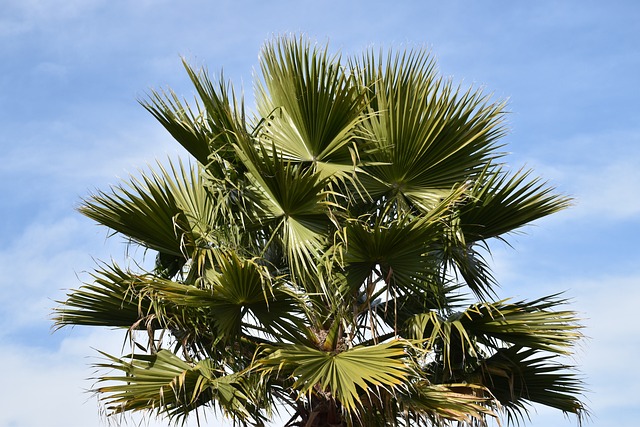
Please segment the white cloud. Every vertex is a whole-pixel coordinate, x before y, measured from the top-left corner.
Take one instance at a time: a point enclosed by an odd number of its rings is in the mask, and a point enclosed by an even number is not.
[[[113,422],[121,420],[105,417],[93,393],[86,391],[92,388],[93,382],[90,378],[95,375],[94,370],[90,365],[99,361],[97,352],[91,348],[99,348],[118,355],[122,344],[123,335],[117,331],[95,330],[89,333],[81,328],[57,332],[61,336],[68,335],[60,343],[60,348],[53,350],[7,344],[0,345],[0,365],[4,366],[3,377],[4,383],[10,385],[11,392],[2,394],[3,409],[0,413],[0,425],[8,427],[76,427],[120,425],[125,426],[137,426],[142,419],[138,416],[126,418],[126,423],[120,424]],[[167,426],[166,421],[150,419],[141,424],[151,427]],[[196,425],[194,418],[184,427],[191,427]]]
[[[60,330],[55,334],[61,338],[57,349],[49,349],[0,343],[0,366],[8,367],[3,372],[3,382],[11,386],[11,392],[2,395],[3,409],[0,413],[0,425],[4,427],[85,427],[90,426],[119,427],[165,427],[169,424],[166,419],[142,414],[107,417],[94,394],[88,390],[94,387],[95,369],[90,365],[104,361],[95,349],[99,349],[113,355],[119,355],[123,346],[124,335],[122,331],[101,329],[73,328]],[[210,411],[202,414],[207,418],[202,425],[215,425],[221,427],[231,427],[233,422],[220,418]],[[197,419],[194,415],[189,417],[184,427],[197,427]]]
[[[622,425],[630,427],[633,425],[628,418],[624,420],[625,415],[634,413],[640,406],[640,396],[636,393],[630,393],[640,381],[640,370],[635,368],[635,361],[640,351],[640,327],[637,320],[638,306],[640,299],[640,274],[630,275],[603,275],[599,277],[577,277],[565,283],[559,284],[558,287],[571,289],[573,300],[570,308],[577,310],[584,319],[586,338],[580,347],[575,362],[583,374],[588,390],[588,404],[594,415],[594,425]]]
[[[640,187],[640,169],[638,163],[638,157],[632,157],[636,155],[631,152],[627,158],[617,159],[597,170],[593,168],[579,168],[574,179],[579,192],[576,196],[578,205],[577,211],[586,216],[603,216],[610,219],[627,219],[640,215],[640,199],[637,195]]]
[[[3,308],[1,317],[0,365],[4,366],[3,381],[10,386],[12,392],[3,394],[3,409],[0,413],[0,425],[10,427],[77,427],[119,425],[103,416],[95,397],[86,391],[92,387],[93,368],[89,365],[98,361],[96,348],[116,355],[121,354],[124,332],[105,329],[66,328],[56,332],[43,343],[32,337],[48,335],[51,324],[49,318],[55,299],[63,297],[63,288],[77,287],[81,284],[76,272],[88,279],[82,272],[94,266],[91,254],[108,259],[108,253],[119,250],[115,257],[122,256],[123,245],[118,242],[114,245],[104,244],[105,232],[100,232],[87,221],[82,220],[78,214],[32,224],[0,251],[0,270],[11,273],[0,276],[0,303]],[[165,421],[152,419],[142,424],[151,427],[167,426]],[[137,426],[141,418],[133,417],[124,425]],[[195,418],[187,426],[195,426]],[[37,410],[33,410],[35,401],[37,401]]]
[[[55,355],[48,354],[39,349],[20,348],[2,345],[0,349],[0,362],[3,366],[12,368],[4,370],[3,381],[10,386],[12,392],[3,394],[3,411],[0,411],[0,424],[9,427],[35,427],[80,426],[95,425],[86,397],[79,393],[78,369],[74,364],[77,360],[60,361]]]
[[[640,353],[640,327],[637,320],[638,306],[640,299],[640,271],[608,271],[604,265],[601,274],[588,276],[578,270],[564,271],[563,276],[556,279],[548,272],[537,271],[525,262],[523,258],[536,256],[535,266],[545,265],[544,257],[551,254],[532,253],[526,249],[518,254],[510,248],[497,248],[494,252],[494,271],[499,282],[504,285],[499,294],[505,297],[515,295],[517,299],[532,299],[559,292],[567,291],[563,296],[570,299],[565,309],[576,311],[585,327],[583,333],[585,337],[576,348],[575,355],[566,362],[574,365],[585,382],[587,390],[586,402],[594,417],[594,425],[618,425],[628,427],[635,425],[623,414],[632,412],[640,406],[640,396],[636,393],[629,393],[640,380],[640,370],[635,368],[634,361]],[[533,425],[556,426],[570,426],[570,421],[563,422],[560,412],[538,407],[540,414],[533,417]],[[563,261],[557,259],[552,262],[557,265]]]
[[[637,321],[638,307],[640,300],[640,274],[626,276],[607,275],[602,277],[576,278],[560,285],[572,290],[574,300],[573,304],[584,317],[586,327],[585,334],[588,338],[585,344],[584,365],[588,369],[597,371],[602,379],[619,377],[620,382],[640,382],[640,370],[621,372],[619,363],[611,363],[615,360],[633,360],[635,354],[640,354],[640,342],[637,338],[640,333],[640,325]],[[635,395],[635,399],[640,403],[640,396]]]
[[[55,218],[41,217],[18,234],[0,250],[0,270],[11,273],[0,276],[0,302],[2,306],[0,335],[19,334],[22,329],[42,328],[44,331],[50,327],[50,316],[56,300],[64,299],[67,290],[81,286],[81,280],[90,280],[86,273],[95,267],[95,259],[105,260],[114,259],[122,264],[126,262],[124,242],[116,236],[106,240],[107,231],[97,227],[77,214]]]
[[[629,219],[640,216],[640,197],[636,197],[640,186],[640,168],[637,163],[640,158],[640,130],[630,129],[587,134],[579,134],[565,140],[557,140],[531,150],[530,157],[525,160],[536,172],[556,185],[563,191],[575,198],[576,206],[570,209],[568,219],[597,218],[599,222]]]
[[[73,269],[86,264],[89,259],[82,244],[82,239],[77,239],[82,226],[78,219],[67,217],[54,222],[43,219],[42,223],[33,224],[21,233],[0,252],[0,269],[11,274],[5,274],[0,277],[0,299],[3,305],[3,313],[0,318],[3,322],[3,332],[11,331],[40,322],[47,318],[52,302],[48,299],[56,296],[60,288],[73,286],[77,281]]]
[[[121,178],[145,169],[157,159],[162,160],[186,155],[184,150],[167,132],[132,101],[133,108],[129,113],[130,118],[121,120],[112,117],[109,121],[95,123],[96,119],[86,120],[81,116],[75,117],[73,122],[52,120],[25,124],[26,129],[8,130],[9,139],[20,139],[21,143],[3,145],[3,153],[12,161],[0,163],[0,190],[5,200],[5,214],[14,214],[13,209],[18,209],[37,200],[37,205],[43,212],[45,225],[54,210],[56,215],[70,214],[84,196],[96,189],[107,190],[110,185],[119,183]],[[35,220],[28,215],[25,219]],[[30,214],[35,214],[37,210],[32,210]]]

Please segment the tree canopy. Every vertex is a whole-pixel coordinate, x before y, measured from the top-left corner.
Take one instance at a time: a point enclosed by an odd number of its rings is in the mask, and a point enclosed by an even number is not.
[[[78,211],[156,257],[154,268],[122,267],[112,262],[97,265],[88,283],[70,292],[55,310],[56,326],[79,325],[121,328],[132,344],[128,355],[105,354],[95,390],[110,413],[146,411],[180,422],[193,412],[210,407],[242,425],[264,426],[278,411],[289,426],[398,426],[479,425],[492,418],[524,422],[534,402],[583,418],[582,381],[558,356],[570,355],[581,336],[579,320],[559,293],[527,302],[501,298],[487,258],[492,241],[502,242],[531,222],[566,208],[571,202],[528,170],[511,171],[504,165],[505,103],[439,75],[433,57],[426,50],[370,51],[347,59],[302,37],[283,37],[266,44],[260,55],[260,76],[255,83],[256,106],[249,111],[223,75],[213,79],[206,70],[184,65],[196,93],[192,103],[171,91],[153,91],[141,103],[194,159],[159,162],[140,174],[85,198]]]

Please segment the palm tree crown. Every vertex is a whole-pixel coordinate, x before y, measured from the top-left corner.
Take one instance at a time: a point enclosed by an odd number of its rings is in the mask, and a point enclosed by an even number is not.
[[[554,294],[534,301],[497,300],[495,281],[485,258],[490,240],[500,240],[533,221],[567,207],[570,201],[526,171],[509,173],[500,165],[505,105],[473,89],[466,90],[439,76],[431,56],[422,50],[366,54],[346,60],[302,38],[279,38],[266,45],[261,54],[261,78],[256,83],[256,113],[250,116],[222,75],[218,81],[184,64],[198,97],[192,106],[172,92],[153,92],[141,103],[194,158],[193,162],[172,161],[83,200],[80,212],[157,255],[151,272],[105,263],[96,267],[90,282],[71,292],[55,313],[55,324],[118,327],[140,339],[127,356],[106,355],[96,389],[110,412],[154,411],[178,422],[199,408],[213,407],[241,425],[263,425],[282,407],[290,415],[287,426],[386,426],[479,425],[493,417],[522,422],[533,402],[583,416],[582,384],[569,368],[553,359],[569,354],[581,335],[575,314],[560,307],[566,302]]]

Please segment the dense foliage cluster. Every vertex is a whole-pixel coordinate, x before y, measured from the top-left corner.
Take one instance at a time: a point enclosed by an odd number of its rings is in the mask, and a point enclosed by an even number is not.
[[[55,313],[56,324],[118,327],[136,339],[129,355],[106,357],[96,390],[109,410],[117,413],[141,410],[153,411],[178,421],[201,408],[211,407],[243,425],[264,425],[278,410],[288,426],[387,426],[478,425],[494,416],[520,422],[533,402],[582,416],[581,382],[554,358],[570,353],[581,332],[574,313],[560,308],[564,301],[553,295],[530,301],[499,300],[486,257],[492,240],[505,240],[512,231],[566,207],[570,202],[525,170],[511,174],[503,168],[500,138],[504,136],[504,105],[473,89],[465,90],[438,75],[433,59],[425,51],[371,52],[346,60],[302,38],[280,38],[265,46],[261,55],[261,76],[256,82],[256,113],[248,114],[225,78],[213,81],[206,72],[184,65],[196,91],[196,103],[188,103],[172,92],[153,92],[142,104],[196,160],[159,163],[146,173],[84,199],[80,212],[157,256],[151,272],[104,263],[93,272],[91,282],[71,292]]]

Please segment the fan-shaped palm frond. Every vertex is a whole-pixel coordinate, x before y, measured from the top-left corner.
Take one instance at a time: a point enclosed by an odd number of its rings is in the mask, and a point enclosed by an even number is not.
[[[302,394],[317,394],[329,399],[335,399],[348,411],[355,411],[363,405],[363,396],[372,393],[379,387],[391,391],[403,385],[408,377],[408,367],[403,363],[404,344],[398,340],[371,346],[360,346],[337,352],[328,352],[300,345],[286,345],[267,348],[266,355],[258,362],[262,370],[290,376],[296,380],[292,387]]]
[[[253,209],[259,212],[257,218],[261,223],[272,223],[271,229],[277,238],[276,244],[280,245],[288,255],[289,267],[297,274],[292,277],[305,277],[311,274],[317,274],[317,261],[322,257],[331,224],[331,213],[328,209],[331,205],[326,188],[326,180],[322,179],[319,174],[301,165],[286,163],[279,155],[275,149],[269,151],[264,147],[259,150],[249,144],[239,144],[237,148],[239,156],[243,161],[249,172],[249,177],[260,204]]]
[[[370,89],[371,111],[363,125],[372,140],[378,143],[377,149],[369,151],[370,155],[363,158],[365,172],[373,178],[366,187],[380,194],[388,194],[394,197],[401,195],[422,211],[428,211],[443,197],[447,196],[452,188],[462,183],[481,171],[489,160],[496,157],[496,141],[504,132],[501,126],[504,105],[489,103],[487,97],[478,91],[470,90],[463,92],[449,81],[437,76],[433,60],[425,51],[410,51],[402,54],[390,54],[386,57],[376,57],[371,51],[357,66],[364,87]]]
[[[167,171],[162,165],[158,164],[159,171],[152,171],[148,173],[142,173],[140,178],[131,177],[127,186],[114,186],[110,193],[100,192],[86,199],[79,209],[80,212],[99,223],[150,249],[166,254],[189,257],[187,253],[201,240],[210,238],[215,226],[213,218],[216,211],[209,197],[201,174],[197,173],[195,167],[187,171],[181,162],[177,167],[170,163],[171,172]]]
[[[271,282],[263,267],[250,260],[243,260],[233,253],[222,253],[217,255],[216,271],[212,268],[206,272],[201,287],[167,280],[157,280],[148,282],[141,292],[146,297],[165,306],[187,307],[198,309],[205,322],[209,322],[215,329],[218,339],[229,342],[237,339],[242,335],[251,335],[248,331],[259,331],[269,337],[284,340],[305,341],[303,325],[301,321],[303,301],[291,290],[281,283]]]
[[[264,122],[260,127],[259,136],[268,145],[273,144],[287,159],[311,163],[327,177],[337,170],[336,166],[341,165],[348,170],[353,168],[353,139],[357,124],[361,119],[361,113],[365,105],[363,95],[354,84],[337,57],[330,57],[327,50],[312,45],[307,41],[301,38],[296,40],[282,39],[266,46],[263,51],[261,64],[264,81],[258,83],[257,97],[258,111]]]
[[[215,403],[222,412],[244,425],[263,419],[255,410],[254,406],[257,402],[258,390],[251,390],[244,382],[241,374],[228,374],[215,368],[211,361],[206,359],[194,364],[189,364],[167,350],[162,350],[155,354],[149,355],[136,354],[118,358],[103,353],[111,362],[96,364],[100,368],[120,371],[123,375],[108,375],[100,378],[99,383],[106,383],[95,390],[103,395],[102,399],[108,408],[115,413],[127,411],[156,411],[167,416],[171,419],[183,419],[191,412],[202,406]]]

